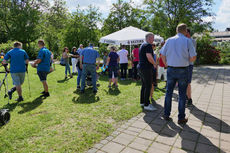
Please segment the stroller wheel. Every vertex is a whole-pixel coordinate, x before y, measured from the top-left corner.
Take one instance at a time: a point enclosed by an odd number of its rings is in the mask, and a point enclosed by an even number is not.
[[[10,119],[10,112],[9,114],[8,110],[4,109],[2,110],[0,110],[0,121],[2,125],[4,125],[8,123]]]

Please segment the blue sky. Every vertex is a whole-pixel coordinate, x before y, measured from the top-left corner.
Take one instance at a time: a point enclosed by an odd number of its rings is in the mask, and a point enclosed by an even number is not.
[[[210,21],[214,22],[213,25],[214,28],[220,31],[222,31],[226,29],[226,27],[230,27],[230,0],[214,0],[214,4],[215,3],[212,9],[216,16],[205,18],[203,19],[206,21]],[[79,6],[83,9],[87,8],[90,4],[94,5],[100,9],[100,11],[103,15],[103,17],[105,17],[107,16],[112,5],[112,3],[116,2],[118,0],[66,0],[68,9],[72,12],[74,11],[77,5],[81,5]],[[141,5],[144,0],[133,0],[133,1],[135,4],[136,5]],[[52,3],[53,0],[48,0]],[[126,0],[124,1],[128,1],[130,0]]]

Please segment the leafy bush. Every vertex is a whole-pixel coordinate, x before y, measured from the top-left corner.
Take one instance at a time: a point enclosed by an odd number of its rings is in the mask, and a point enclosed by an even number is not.
[[[3,49],[4,53],[5,53],[9,51],[13,46],[14,41],[7,41],[9,42],[0,44],[0,51],[2,51]]]
[[[220,64],[230,64],[230,42],[221,42],[223,43],[219,43],[217,47],[220,51],[221,49],[221,55],[220,53],[221,59]]]
[[[221,59],[220,55],[220,51],[216,49],[216,48],[212,46],[212,42],[211,40],[212,38],[207,34],[206,34],[200,38],[197,39],[197,64],[219,64],[219,63]]]

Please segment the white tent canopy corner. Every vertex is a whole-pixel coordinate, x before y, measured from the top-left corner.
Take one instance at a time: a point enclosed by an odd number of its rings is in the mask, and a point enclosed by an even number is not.
[[[102,43],[118,45],[133,45],[142,44],[145,40],[145,36],[148,32],[142,30],[135,27],[130,26],[110,34],[101,38],[99,42]],[[158,35],[155,35],[154,43],[159,43],[163,41],[164,39]]]

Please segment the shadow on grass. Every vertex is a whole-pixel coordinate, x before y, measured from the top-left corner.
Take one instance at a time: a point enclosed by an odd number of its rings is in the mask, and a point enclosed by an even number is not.
[[[31,102],[24,103],[20,103],[19,106],[20,106],[24,109],[20,111],[17,113],[22,114],[28,112],[35,109],[40,106],[43,102],[44,98],[45,99],[47,98],[40,96],[38,97]]]
[[[72,98],[72,102],[76,103],[76,104],[80,103],[81,104],[87,104],[94,103],[100,101],[100,97],[93,93],[92,89],[88,88],[85,90],[85,93],[81,94],[79,90],[73,92],[80,95],[78,96],[80,97],[74,97]]]
[[[119,89],[120,88],[113,88],[109,89],[107,92],[107,90],[103,90],[105,91],[107,95],[112,95],[116,96],[120,94],[121,93]]]
[[[58,80],[57,83],[62,83],[66,82],[72,78],[66,78],[68,79]]]
[[[157,104],[155,106],[159,109],[155,112],[145,112],[144,111],[145,115],[143,118],[146,123],[150,126],[152,130],[162,136],[167,137],[175,137],[178,133],[180,138],[179,141],[181,138],[181,149],[182,149],[186,152],[190,153],[191,151],[194,152],[204,152],[204,150],[207,152],[217,152],[226,153],[210,141],[207,137],[203,135],[199,132],[192,128],[188,125],[178,125],[173,122],[165,121],[162,116],[164,108],[161,105]],[[202,140],[205,144],[204,144],[200,146],[199,147],[198,140]],[[206,146],[211,146],[210,148],[206,148]]]
[[[1,109],[8,109],[9,111],[10,112],[14,110],[18,105],[20,103],[16,102],[13,102],[15,103],[10,103],[3,106]]]

